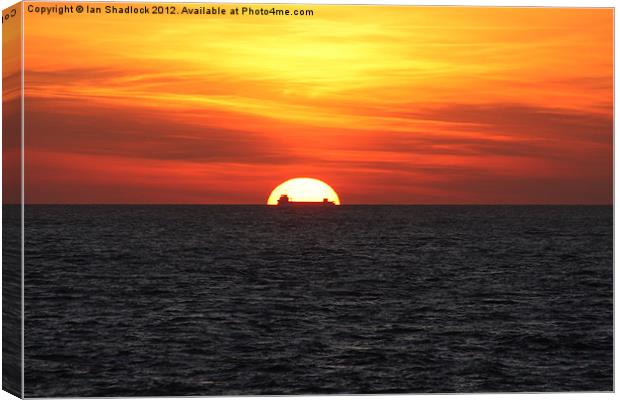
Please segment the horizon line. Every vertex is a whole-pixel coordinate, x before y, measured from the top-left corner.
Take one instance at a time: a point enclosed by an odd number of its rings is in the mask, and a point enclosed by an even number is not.
[[[337,205],[337,207],[348,206],[613,206],[613,203],[350,203]],[[29,206],[254,206],[279,207],[276,205],[271,205],[263,203],[122,203],[117,203],[3,203],[2,206],[16,206],[20,205]]]

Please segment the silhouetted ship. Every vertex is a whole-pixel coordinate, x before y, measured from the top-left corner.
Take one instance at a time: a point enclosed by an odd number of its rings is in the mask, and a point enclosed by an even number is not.
[[[278,201],[278,206],[288,207],[295,206],[323,206],[327,207],[331,206],[335,206],[335,201],[330,201],[325,197],[322,202],[301,202],[291,201],[287,194],[282,194]]]

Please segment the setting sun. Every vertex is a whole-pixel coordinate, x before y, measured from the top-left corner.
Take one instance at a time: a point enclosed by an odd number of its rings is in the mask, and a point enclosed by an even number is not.
[[[323,202],[324,199],[337,205],[341,205],[339,197],[332,187],[320,180],[311,178],[295,178],[286,181],[276,187],[271,193],[267,202],[268,205],[278,205],[278,200],[282,195],[286,195],[293,202]]]

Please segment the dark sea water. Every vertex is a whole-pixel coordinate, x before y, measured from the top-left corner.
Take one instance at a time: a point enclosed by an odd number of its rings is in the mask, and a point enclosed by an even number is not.
[[[613,343],[613,312],[612,207],[528,206],[355,206],[293,209],[259,206],[26,206],[25,250],[25,395],[32,396],[227,395],[240,394],[377,393],[559,391],[612,391]]]

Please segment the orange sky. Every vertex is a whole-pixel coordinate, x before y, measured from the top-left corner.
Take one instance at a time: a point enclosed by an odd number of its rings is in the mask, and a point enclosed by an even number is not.
[[[327,181],[339,194],[343,204],[364,203],[612,203],[613,67],[613,11],[609,9],[383,7],[365,6],[295,6],[277,8],[313,8],[315,16],[125,16],[72,14],[45,16],[25,12],[26,203],[264,203],[273,188],[286,179],[305,175]]]
[[[2,117],[2,145],[3,149],[2,166],[2,198],[4,204],[21,204],[21,116],[20,112],[22,95],[21,88],[21,22],[21,15],[19,7],[13,7],[2,14],[11,16],[11,20],[2,24],[3,33],[2,38],[2,50],[3,54],[2,63],[2,94],[3,98]]]

